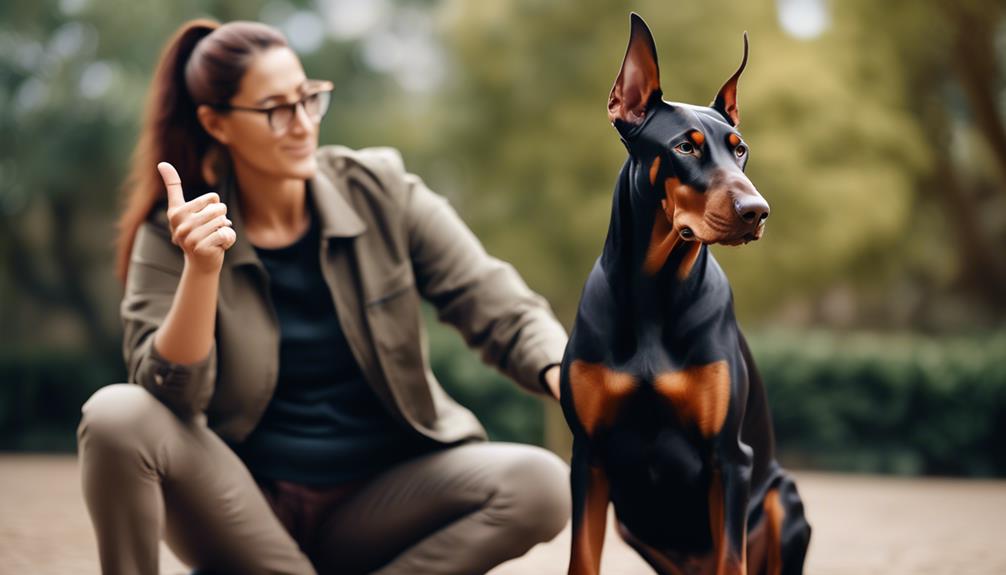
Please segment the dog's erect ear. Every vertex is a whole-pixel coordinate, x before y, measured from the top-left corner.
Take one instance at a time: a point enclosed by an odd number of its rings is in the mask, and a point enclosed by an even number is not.
[[[619,73],[609,96],[608,105],[609,120],[613,123],[618,120],[632,124],[641,123],[655,94],[659,97],[661,92],[659,78],[659,72],[654,41],[648,27],[639,15],[631,13],[631,33],[626,53]]]
[[[720,90],[711,106],[722,114],[732,126],[738,126],[740,118],[739,111],[737,105],[737,97],[736,93],[738,80],[746,66],[748,58],[748,35],[745,31],[743,36],[744,44],[744,49],[743,58],[739,68],[726,82]]]

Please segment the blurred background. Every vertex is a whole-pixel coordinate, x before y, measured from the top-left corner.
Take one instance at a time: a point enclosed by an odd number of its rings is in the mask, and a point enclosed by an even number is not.
[[[173,31],[188,18],[255,19],[283,29],[311,76],[335,81],[334,106],[322,126],[321,142],[360,147],[386,144],[402,150],[408,167],[451,201],[492,253],[515,264],[531,286],[546,296],[565,325],[571,326],[582,285],[606,234],[613,183],[626,154],[606,116],[606,99],[628,41],[628,10],[640,11],[655,35],[666,99],[707,104],[741,60],[743,30],[750,33],[751,59],[738,87],[742,127],[752,155],[747,171],[774,211],[764,240],[741,248],[713,248],[732,281],[738,313],[766,380],[784,463],[804,469],[1006,477],[1006,75],[1006,5],[1000,0],[706,0],[702,2],[563,0],[318,0],[42,0],[0,2],[0,451],[73,451],[80,406],[96,388],[124,379],[118,309],[122,291],[113,274],[114,221],[121,205],[121,187],[156,57]],[[428,316],[435,370],[457,398],[477,411],[495,438],[540,443],[566,455],[568,436],[559,412],[483,367],[453,331]]]

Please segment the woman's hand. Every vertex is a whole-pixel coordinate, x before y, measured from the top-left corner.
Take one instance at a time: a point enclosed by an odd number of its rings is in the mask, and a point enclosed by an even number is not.
[[[544,375],[545,382],[555,398],[560,400],[560,368],[557,364],[547,369]]]
[[[225,251],[236,242],[236,234],[232,227],[232,223],[226,216],[227,206],[220,201],[218,194],[212,192],[204,194],[188,202],[184,200],[180,178],[174,167],[165,161],[156,165],[167,189],[168,201],[167,213],[173,243],[179,246],[185,254],[186,264],[203,273],[218,273],[222,266]]]

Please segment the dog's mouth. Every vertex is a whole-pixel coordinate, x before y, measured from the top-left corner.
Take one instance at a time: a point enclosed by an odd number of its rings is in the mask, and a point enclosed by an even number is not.
[[[765,227],[765,221],[763,220],[752,229],[741,232],[732,237],[720,241],[721,244],[731,246],[736,246],[746,244],[760,239],[764,233]]]
[[[717,242],[723,245],[732,246],[736,246],[746,244],[752,241],[757,241],[758,237],[753,232],[749,232],[737,237],[731,239],[727,239],[719,242]]]
[[[754,227],[738,231],[716,230],[720,237],[704,238],[697,235],[694,229],[688,226],[683,226],[678,233],[683,241],[698,241],[705,244],[718,244],[730,246],[734,246],[743,245],[758,240],[763,236],[765,228],[765,222],[764,220]]]

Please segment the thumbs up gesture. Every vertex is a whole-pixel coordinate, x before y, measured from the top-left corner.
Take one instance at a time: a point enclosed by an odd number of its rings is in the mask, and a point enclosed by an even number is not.
[[[225,252],[236,242],[236,234],[232,227],[232,222],[226,217],[227,207],[214,192],[204,194],[188,202],[184,200],[180,178],[174,167],[165,161],[156,166],[167,188],[168,204],[167,214],[172,237],[172,242],[183,250],[187,263],[202,272],[217,273],[221,269]]]

